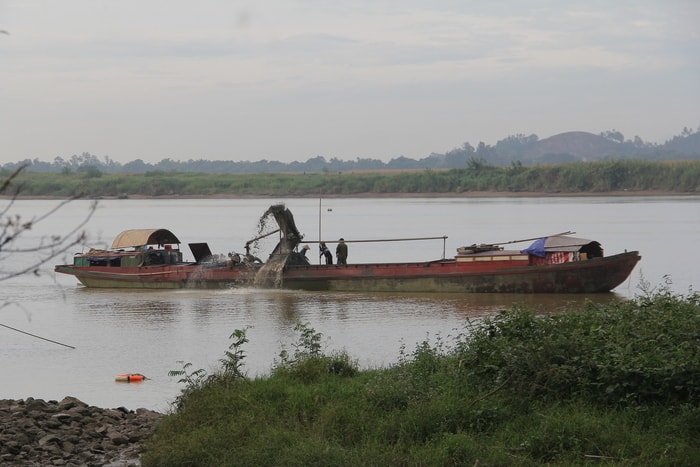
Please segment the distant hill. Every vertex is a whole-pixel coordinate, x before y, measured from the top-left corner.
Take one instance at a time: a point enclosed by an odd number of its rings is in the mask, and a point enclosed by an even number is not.
[[[679,137],[675,137],[671,140],[665,143],[662,147],[667,151],[676,152],[681,155],[687,155],[694,154],[697,156],[700,152],[700,132],[696,132],[685,136]]]
[[[559,134],[538,141],[534,135],[514,149],[513,136],[501,141],[494,146],[494,151],[501,165],[518,161],[527,165],[539,163],[560,163],[582,161],[591,161],[615,159],[663,160],[690,159],[700,159],[700,132],[692,133],[686,129],[683,135],[677,136],[663,144],[659,145],[647,143],[637,137],[633,140],[624,140],[623,135],[613,130],[597,135],[589,132],[573,131]],[[504,151],[499,147],[504,144],[510,147],[510,151]],[[506,152],[510,156],[506,161],[502,158]]]
[[[565,155],[572,160],[585,161],[598,160],[621,154],[622,150],[621,143],[606,138],[602,136],[584,132],[573,131],[560,134],[538,141],[531,149],[524,152],[525,158],[535,160],[541,159],[556,155]]]
[[[528,165],[621,159],[654,160],[700,160],[700,133],[684,128],[681,134],[662,144],[647,143],[637,136],[632,140],[625,140],[623,135],[615,130],[603,132],[598,135],[589,132],[573,131],[558,134],[541,140],[535,135],[513,135],[500,140],[493,147],[482,142],[475,147],[468,143],[445,153],[433,153],[419,159],[413,159],[402,156],[386,161],[358,158],[348,161],[320,156],[311,157],[304,162],[297,161],[289,163],[264,160],[260,161],[200,160],[176,161],[168,158],[156,163],[147,163],[140,159],[123,164],[116,162],[107,157],[101,158],[86,152],[66,159],[56,157],[53,162],[44,162],[37,159],[5,164],[0,169],[13,170],[24,164],[29,166],[27,170],[39,172],[59,172],[88,171],[92,173],[140,173],[156,171],[169,172],[226,173],[340,172],[345,171],[439,169],[462,168],[473,162],[495,166],[507,166],[514,164]]]

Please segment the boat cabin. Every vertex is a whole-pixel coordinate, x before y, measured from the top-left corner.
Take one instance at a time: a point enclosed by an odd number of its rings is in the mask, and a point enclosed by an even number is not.
[[[154,265],[173,264],[182,263],[182,254],[179,248],[180,241],[173,233],[166,229],[134,229],[121,232],[114,240],[110,249],[91,249],[85,253],[79,253],[74,256],[74,266],[135,267]]]
[[[498,244],[476,244],[458,248],[456,260],[461,262],[468,261],[520,261],[530,265],[538,265],[557,264],[603,257],[604,253],[600,243],[595,241],[563,235],[555,235],[536,239],[528,248],[521,250],[506,250]]]
[[[563,235],[546,237],[535,240],[530,246],[521,252],[528,254],[532,265],[557,264],[575,261],[585,260],[604,256],[603,250],[599,242],[590,240]]]

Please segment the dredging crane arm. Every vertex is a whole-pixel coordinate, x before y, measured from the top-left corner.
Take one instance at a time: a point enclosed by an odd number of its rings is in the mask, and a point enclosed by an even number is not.
[[[280,228],[270,232],[256,237],[252,239],[247,241],[245,245],[246,249],[249,249],[251,243],[255,243],[254,242],[267,237],[276,233],[280,232]]]

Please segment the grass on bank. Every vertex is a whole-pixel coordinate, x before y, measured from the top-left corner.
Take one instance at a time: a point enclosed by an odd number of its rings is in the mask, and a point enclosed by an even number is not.
[[[236,465],[302,465],[306,466],[405,465],[445,466],[454,465],[695,465],[700,457],[700,295],[677,296],[662,288],[629,301],[599,305],[591,303],[566,313],[537,317],[532,311],[516,308],[466,326],[463,334],[448,341],[422,342],[411,351],[401,349],[398,363],[388,368],[361,370],[345,351],[323,352],[320,335],[307,325],[298,324],[299,340],[292,353],[283,351],[268,377],[247,378],[243,370],[245,330],[235,330],[218,372],[209,376],[202,370],[190,371],[190,364],[170,373],[181,376],[185,386],[173,406],[173,413],[163,419],[142,457],[143,466]]]
[[[445,170],[350,172],[226,174],[168,172],[156,171],[141,173],[104,173],[93,167],[78,172],[50,173],[23,171],[16,182],[22,196],[84,197],[89,198],[109,197],[126,198],[134,196],[158,197],[179,196],[317,196],[321,193],[326,196],[409,194],[450,194],[461,195],[476,192],[568,194],[620,192],[659,192],[695,194],[700,193],[700,161],[655,162],[628,160],[618,160],[530,166],[515,163],[510,167],[498,167],[489,165],[483,161],[472,161],[466,168]]]

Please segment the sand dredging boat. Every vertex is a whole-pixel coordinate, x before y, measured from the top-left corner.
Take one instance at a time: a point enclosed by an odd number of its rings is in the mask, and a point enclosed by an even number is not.
[[[355,264],[311,264],[299,248],[303,238],[296,226],[291,211],[281,203],[270,207],[261,219],[273,217],[279,228],[259,235],[245,244],[245,253],[213,255],[207,243],[188,243],[195,261],[185,263],[180,246],[181,242],[172,232],[164,228],[129,230],[119,233],[109,249],[94,249],[74,255],[73,263],[54,266],[56,272],[75,276],[85,287],[158,289],[179,288],[223,288],[247,286],[333,291],[487,293],[592,293],[609,292],[627,279],[641,257],[636,250],[607,256],[598,241],[573,237],[571,232],[502,243],[482,243],[458,248],[455,256],[431,261],[383,262]],[[279,242],[264,262],[251,254],[251,245],[273,234],[279,234]],[[504,246],[529,241],[529,246],[520,250],[508,249]],[[425,240],[421,238],[373,240],[378,241]]]

